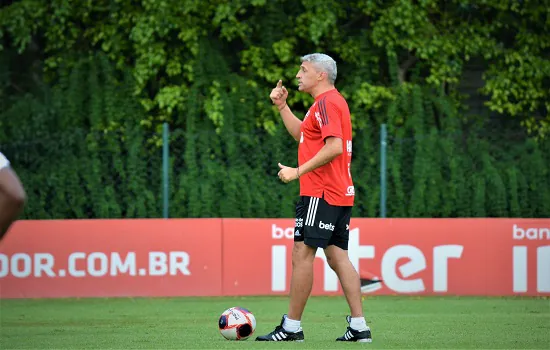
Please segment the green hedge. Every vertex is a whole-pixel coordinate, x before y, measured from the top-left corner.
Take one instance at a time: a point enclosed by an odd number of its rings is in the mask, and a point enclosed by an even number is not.
[[[24,216],[33,219],[74,218],[141,218],[162,216],[162,162],[161,135],[151,133],[134,121],[146,119],[145,113],[132,94],[133,81],[128,77],[114,78],[107,60],[99,57],[84,60],[52,89],[46,88],[40,94],[19,96],[2,115],[4,126],[0,131],[2,151],[11,159],[27,189],[29,200]],[[380,184],[379,162],[380,158],[379,128],[382,121],[389,124],[388,160],[388,217],[550,217],[550,142],[530,139],[520,132],[492,128],[485,122],[476,125],[463,123],[452,105],[415,85],[404,85],[388,105],[362,118],[361,111],[354,111],[353,173],[357,196],[353,215],[357,217],[375,217],[379,215]],[[198,81],[191,87],[190,101],[181,117],[185,119],[186,129],[171,130],[170,149],[170,217],[293,217],[298,193],[298,183],[281,184],[276,177],[278,162],[292,166],[296,165],[297,145],[279,122],[270,133],[263,126],[246,123],[261,106],[255,106],[256,93],[237,77],[229,74],[226,83],[234,88],[233,93],[219,96],[224,112],[223,124],[215,125],[198,106],[209,85],[208,80]],[[362,119],[380,121],[364,123]]]

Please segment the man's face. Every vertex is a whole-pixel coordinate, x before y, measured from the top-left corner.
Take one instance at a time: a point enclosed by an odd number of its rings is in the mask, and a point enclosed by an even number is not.
[[[322,75],[311,62],[302,62],[299,71],[296,76],[298,83],[298,91],[309,92],[318,84],[321,79]]]

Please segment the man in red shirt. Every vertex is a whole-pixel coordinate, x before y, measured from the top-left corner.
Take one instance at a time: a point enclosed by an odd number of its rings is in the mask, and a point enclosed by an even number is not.
[[[20,181],[15,172],[11,169],[9,160],[0,152],[0,241],[8,230],[12,223],[20,213],[24,205],[25,199],[25,193]]]
[[[278,108],[286,128],[298,144],[298,168],[287,167],[279,163],[280,170],[278,174],[280,180],[286,183],[299,179],[300,183],[300,199],[297,204],[292,259],[293,266],[290,289],[289,313],[283,316],[281,323],[274,331],[266,335],[257,337],[258,341],[304,341],[304,334],[301,327],[301,318],[313,284],[313,267],[315,255],[318,248],[324,249],[328,263],[338,276],[352,315],[346,318],[349,325],[344,335],[335,340],[342,341],[371,342],[371,332],[363,315],[360,279],[347,254],[349,235],[349,226],[354,198],[354,188],[350,169],[352,154],[352,129],[349,109],[346,101],[334,86],[337,74],[336,62],[326,54],[314,53],[301,58],[302,63],[296,76],[299,90],[310,94],[315,100],[302,121],[292,113],[286,102],[288,92],[280,80],[269,96]]]

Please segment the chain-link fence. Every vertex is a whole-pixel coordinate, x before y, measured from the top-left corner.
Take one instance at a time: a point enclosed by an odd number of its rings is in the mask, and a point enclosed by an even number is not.
[[[381,145],[381,155],[386,158],[386,169],[381,171],[382,184],[386,183],[386,187],[382,187],[381,205],[386,201],[386,207],[381,207],[381,213],[385,208],[388,217],[550,217],[550,144],[548,140],[536,140],[528,138],[523,131],[475,132],[458,131],[454,132],[442,132],[432,129],[432,131],[418,135],[387,135],[386,146]]]
[[[30,219],[116,218],[139,218],[162,217],[162,203],[158,201],[161,188],[161,173],[162,155],[159,148],[150,142],[145,134],[138,130],[107,132],[73,129],[33,140],[2,145],[1,150],[9,159],[22,181],[27,193],[28,200],[23,217]]]
[[[166,127],[163,135],[146,133],[140,127],[109,132],[76,129],[22,142],[1,145],[1,150],[10,160],[25,186],[28,196],[24,219],[130,218],[261,217],[293,217],[295,203],[299,195],[297,182],[282,184],[276,176],[279,163],[296,167],[297,145],[282,127],[272,135],[264,131],[220,133],[213,129],[200,131],[170,130]],[[535,141],[526,137],[522,132],[498,133],[445,133],[434,130],[425,134],[401,134],[393,130],[386,133],[382,130],[360,131],[354,136],[352,170],[356,192],[354,217],[550,217],[550,144],[548,140]]]

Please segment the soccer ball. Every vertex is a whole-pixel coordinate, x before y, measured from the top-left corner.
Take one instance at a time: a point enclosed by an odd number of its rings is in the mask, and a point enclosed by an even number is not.
[[[256,320],[253,314],[245,308],[237,307],[233,307],[224,311],[220,316],[218,324],[221,335],[228,340],[245,340],[251,336],[254,332],[256,327]]]

